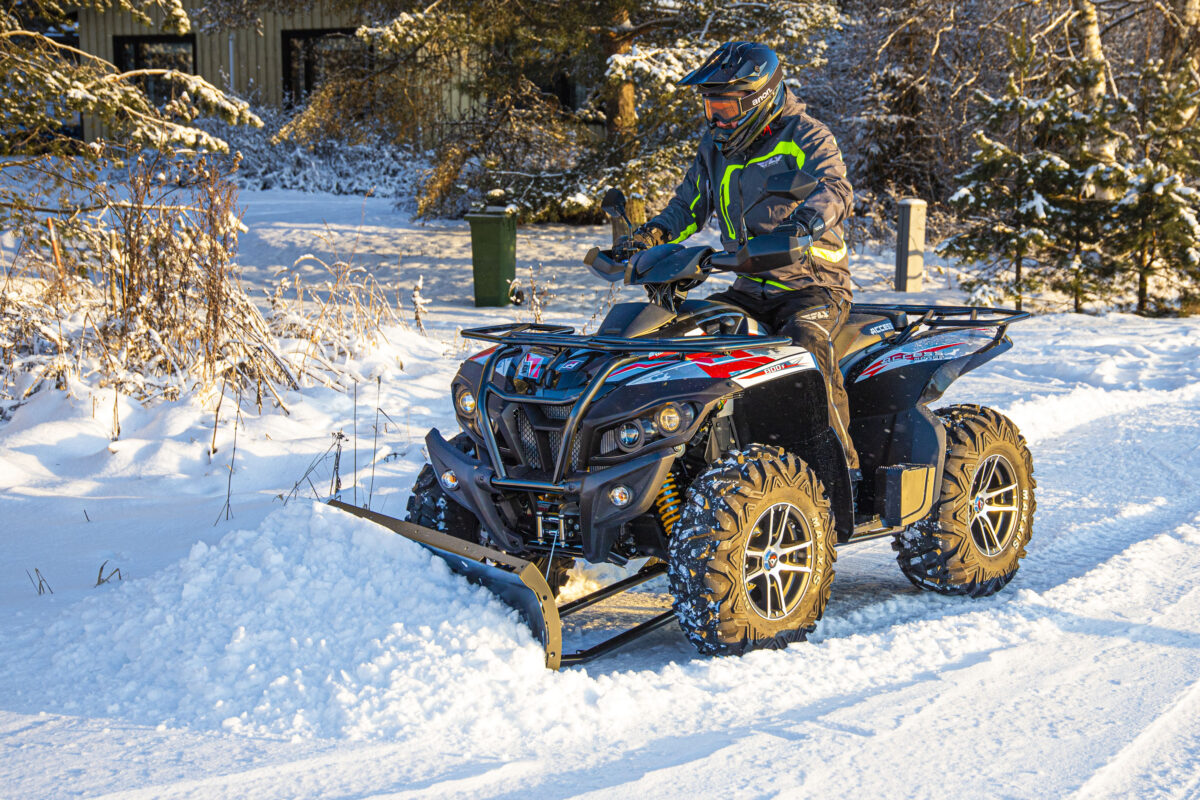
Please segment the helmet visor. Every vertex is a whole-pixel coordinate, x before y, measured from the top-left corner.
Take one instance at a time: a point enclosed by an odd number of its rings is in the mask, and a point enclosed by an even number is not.
[[[740,97],[729,95],[705,95],[703,99],[706,117],[711,122],[730,124],[736,122],[742,113]]]

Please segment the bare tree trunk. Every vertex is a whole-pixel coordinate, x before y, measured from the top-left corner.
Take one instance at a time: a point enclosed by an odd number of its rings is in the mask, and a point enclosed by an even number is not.
[[[1160,50],[1166,71],[1172,71],[1184,65],[1184,58],[1192,68],[1200,69],[1200,34],[1200,0],[1172,0],[1170,9],[1175,19],[1169,17],[1164,24]]]
[[[1180,70],[1189,69],[1195,73],[1200,73],[1200,0],[1172,0],[1170,10],[1174,17],[1168,16],[1164,23],[1160,51],[1165,73],[1170,74]],[[1195,122],[1199,106],[1194,104],[1182,116],[1189,123]]]
[[[634,84],[629,80],[623,80],[609,87],[606,99],[606,128],[609,141],[617,144],[624,156],[636,131],[636,110]],[[625,33],[630,27],[631,21],[627,10],[620,10],[613,19],[613,23],[605,43],[605,57],[630,54],[632,47],[632,38]]]
[[[1101,39],[1099,16],[1094,3],[1090,0],[1073,0],[1073,5],[1078,14],[1075,21],[1076,32],[1082,48],[1082,59],[1090,68],[1087,81],[1081,90],[1087,110],[1094,111],[1103,103],[1106,93],[1106,84],[1104,70],[1106,62]],[[1089,143],[1091,154],[1102,162],[1112,164],[1115,160],[1117,144],[1115,139],[1109,136],[1103,136]]]
[[[614,166],[624,165],[636,152],[636,134],[637,122],[635,88],[632,80],[624,80],[609,86],[605,104],[606,118],[606,136],[612,147],[610,152]],[[627,10],[621,10],[614,17],[605,44],[605,56],[624,55],[631,53],[633,39],[629,32],[631,25],[631,19]],[[640,182],[636,176],[627,176],[626,180],[631,193],[626,206],[627,216],[635,226],[645,222],[647,215]]]
[[[1016,294],[1016,310],[1022,310],[1023,303],[1022,268],[1024,256],[1024,252],[1022,248],[1018,252],[1013,262],[1014,276],[1014,286]]]
[[[1105,82],[1103,70],[1104,58],[1100,34],[1099,17],[1094,3],[1089,0],[1073,0],[1073,4],[1078,15],[1075,22],[1078,37],[1083,50],[1081,59],[1094,69],[1082,90],[1089,107],[1094,108],[1101,103],[1105,95]]]

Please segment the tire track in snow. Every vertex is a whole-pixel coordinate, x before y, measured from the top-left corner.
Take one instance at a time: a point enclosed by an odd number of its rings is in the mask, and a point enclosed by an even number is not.
[[[1085,783],[1072,797],[1081,800],[1099,800],[1103,798],[1177,798],[1184,800],[1200,796],[1200,772],[1196,769],[1200,760],[1200,680],[1194,680],[1180,695],[1177,702],[1159,716]]]

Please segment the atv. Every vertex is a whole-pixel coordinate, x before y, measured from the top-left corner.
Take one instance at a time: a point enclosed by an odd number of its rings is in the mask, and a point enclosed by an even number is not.
[[[1015,424],[994,410],[970,404],[930,411],[954,379],[1012,348],[1006,327],[1029,316],[1013,310],[966,307],[855,304],[834,345],[851,404],[849,432],[862,472],[847,469],[847,447],[829,421],[825,382],[810,352],[768,332],[737,307],[686,296],[715,269],[755,274],[804,258],[809,238],[770,233],[752,238],[736,254],[667,243],[621,259],[622,252],[592,248],[584,263],[601,280],[645,287],[648,301],[616,303],[592,336],[551,324],[512,324],[464,330],[462,336],[492,345],[463,362],[451,386],[451,400],[462,432],[448,441],[436,428],[425,439],[430,460],[413,487],[406,522],[334,501],[337,505],[417,541],[518,609],[544,647],[549,668],[586,662],[673,621],[703,654],[731,654],[803,641],[821,618],[829,598],[839,546],[891,536],[901,570],[916,586],[947,594],[983,597],[1011,581],[1030,538],[1035,505],[1031,456]],[[562,653],[561,618],[666,573],[673,608],[584,651]],[[554,599],[575,559],[620,564],[647,559],[633,576],[559,607]],[[814,178],[801,171],[772,177],[767,192],[801,201],[817,186]],[[619,190],[610,191],[603,202],[617,232],[630,230]]]

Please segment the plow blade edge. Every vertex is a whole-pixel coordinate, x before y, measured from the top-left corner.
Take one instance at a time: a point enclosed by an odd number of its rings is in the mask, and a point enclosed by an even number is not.
[[[483,586],[519,612],[534,635],[543,644],[547,668],[559,669],[562,658],[560,617],[551,591],[544,577],[532,563],[495,549],[472,543],[445,533],[332,499],[329,505],[382,526],[421,545],[442,558],[452,570]]]

